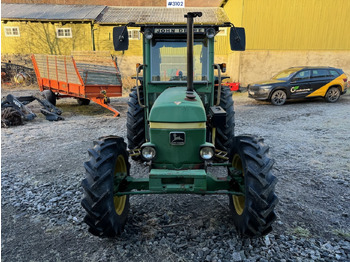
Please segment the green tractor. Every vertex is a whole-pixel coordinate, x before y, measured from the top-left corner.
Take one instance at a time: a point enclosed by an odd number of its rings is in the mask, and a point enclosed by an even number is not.
[[[122,137],[114,136],[103,137],[94,142],[94,147],[89,150],[90,159],[85,163],[86,177],[82,182],[84,193],[82,204],[87,213],[84,219],[91,233],[100,237],[116,237],[122,232],[126,223],[130,205],[129,200],[130,195],[143,194],[227,194],[233,222],[241,236],[255,237],[265,235],[271,231],[271,225],[276,219],[274,209],[278,201],[274,191],[277,180],[272,173],[273,160],[268,157],[269,147],[264,144],[262,139],[250,135],[234,136],[234,114],[232,94],[228,88],[221,86],[221,72],[225,72],[226,64],[214,64],[214,39],[220,27],[231,27],[230,38],[231,50],[245,51],[245,33],[243,28],[236,28],[230,23],[219,25],[194,25],[194,18],[202,15],[201,12],[186,13],[187,24],[169,25],[132,25],[140,27],[143,34],[143,64],[137,67],[136,87],[132,89],[128,103],[127,124],[127,132],[128,148]],[[147,178],[133,178],[130,174],[129,157],[137,161],[146,161],[149,166],[149,174]],[[128,35],[126,26],[114,28],[113,34],[115,50],[126,50],[128,46]],[[208,172],[208,167],[224,167],[228,176],[219,178]],[[138,74],[143,70],[142,78]]]

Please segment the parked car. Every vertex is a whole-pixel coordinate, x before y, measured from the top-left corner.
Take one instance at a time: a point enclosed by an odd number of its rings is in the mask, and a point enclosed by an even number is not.
[[[283,105],[287,99],[301,98],[322,97],[328,102],[333,103],[337,101],[341,95],[346,93],[348,86],[347,81],[347,77],[342,69],[330,67],[293,67],[280,72],[271,78],[270,80],[249,84],[247,88],[248,94],[249,97],[257,100],[271,101],[272,105]]]

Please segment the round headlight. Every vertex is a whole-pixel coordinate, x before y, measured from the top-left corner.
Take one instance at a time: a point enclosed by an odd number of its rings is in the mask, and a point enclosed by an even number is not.
[[[144,34],[145,38],[149,40],[153,38],[153,34],[151,30],[150,29],[146,29],[144,32]]]
[[[202,147],[200,150],[200,155],[202,159],[206,160],[210,160],[214,155],[214,149],[211,147]]]
[[[214,28],[209,28],[206,30],[206,34],[207,38],[213,38],[215,36],[216,32]]]
[[[156,153],[156,152],[155,148],[148,146],[144,146],[146,147],[142,148],[141,153],[144,159],[149,160],[153,159],[155,157]]]

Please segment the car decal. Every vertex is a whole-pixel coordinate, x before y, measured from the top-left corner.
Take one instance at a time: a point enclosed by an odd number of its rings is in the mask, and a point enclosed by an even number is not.
[[[344,89],[344,83],[343,79],[347,77],[345,76],[347,75],[343,74],[339,76],[325,85],[322,86],[307,96],[306,97],[324,96],[325,96],[326,92],[327,92],[329,87],[334,85],[341,86],[341,90],[343,93]]]
[[[290,91],[292,92],[290,93],[295,93],[308,92],[312,90],[309,88],[304,89],[300,89],[299,90],[300,86],[296,86],[292,87]]]
[[[291,92],[296,92],[297,89],[298,91],[299,87],[300,86],[295,86],[291,88]]]

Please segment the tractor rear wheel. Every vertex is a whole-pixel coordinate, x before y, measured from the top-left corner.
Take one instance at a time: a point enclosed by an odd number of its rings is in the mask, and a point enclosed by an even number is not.
[[[42,93],[42,94],[48,102],[49,101],[52,105],[56,106],[56,97],[55,93],[50,90],[44,90]]]
[[[114,237],[120,235],[124,228],[129,210],[129,195],[117,196],[114,195],[119,192],[126,178],[129,174],[130,165],[128,161],[128,155],[123,138],[112,136],[100,138],[98,141],[94,141],[94,147],[88,151],[90,156],[89,161],[85,162],[84,165],[86,172],[86,177],[82,182],[82,186],[84,190],[84,197],[81,203],[87,213],[83,221],[89,226],[89,232],[100,237]]]
[[[233,221],[240,235],[251,237],[258,237],[268,234],[272,229],[271,225],[276,219],[274,209],[278,202],[278,199],[274,192],[277,179],[272,173],[272,167],[274,162],[268,155],[269,147],[263,144],[263,139],[250,136],[239,136],[235,138],[235,144],[230,158],[230,162],[234,168],[242,172],[240,179],[242,182],[237,181],[233,189],[239,192],[239,183],[245,192],[244,196],[229,195],[229,205],[233,215]]]
[[[232,97],[232,93],[228,87],[222,87],[220,101],[219,107],[220,105],[226,112],[226,122],[223,128],[216,128],[215,147],[220,150],[225,151],[229,154],[230,154],[230,150],[233,148],[234,136],[235,119],[234,118],[235,113],[234,110],[234,103]],[[216,92],[215,98],[214,103],[216,100],[217,94]]]
[[[144,108],[139,105],[138,100],[136,86],[131,91],[129,98],[128,104],[127,123],[127,131],[128,147],[130,150],[140,148],[143,143],[145,143],[145,125],[144,112]],[[142,104],[144,101],[142,87],[140,87],[140,100]],[[140,160],[142,156],[132,156],[131,158],[134,160]]]

